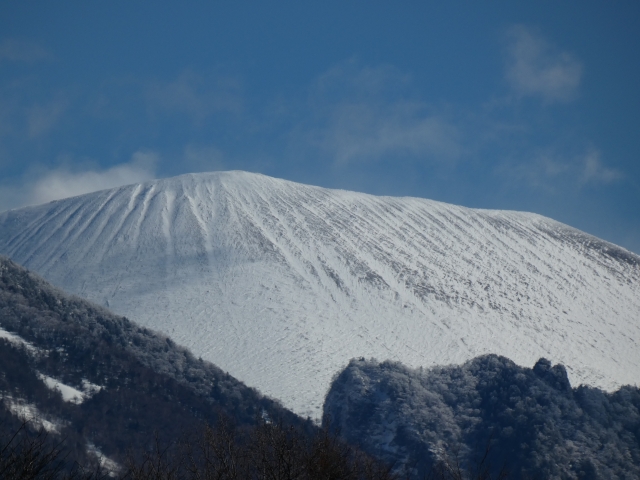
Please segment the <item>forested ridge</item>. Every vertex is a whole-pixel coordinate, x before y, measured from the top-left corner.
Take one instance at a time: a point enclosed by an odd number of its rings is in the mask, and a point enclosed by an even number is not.
[[[541,358],[533,368],[520,367],[508,359],[495,355],[484,355],[464,364],[426,369],[411,369],[397,362],[354,359],[335,379],[325,401],[324,414],[346,439],[389,463],[409,468],[417,478],[427,473],[442,459],[470,467],[484,459],[486,465],[490,462],[494,476],[505,466],[510,478],[605,479],[640,479],[640,389],[628,385],[611,394],[588,386],[571,387],[564,367]]]

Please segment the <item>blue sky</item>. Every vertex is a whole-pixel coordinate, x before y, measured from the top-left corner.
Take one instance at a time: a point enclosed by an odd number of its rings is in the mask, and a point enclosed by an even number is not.
[[[471,207],[524,210],[546,215],[640,253],[640,2],[476,1],[424,2],[336,1],[224,2],[34,1],[0,3],[0,210],[139,181],[191,172],[240,169],[316,185],[389,195],[424,197]]]

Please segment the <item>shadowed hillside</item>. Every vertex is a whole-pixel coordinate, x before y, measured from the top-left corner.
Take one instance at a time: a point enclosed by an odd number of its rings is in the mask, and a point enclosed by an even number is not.
[[[313,426],[208,362],[196,358],[186,349],[176,346],[169,338],[141,327],[96,305],[64,293],[4,257],[0,257],[0,393],[5,413],[30,418],[54,435],[67,438],[65,444],[79,458],[87,457],[82,453],[88,448],[121,464],[128,450],[144,452],[152,442],[157,431],[159,441],[168,443],[205,422],[215,423],[221,414],[240,428],[255,426],[261,418],[277,418],[286,425],[294,425],[304,431],[313,431]]]
[[[335,378],[324,405],[325,422],[330,420],[346,439],[399,468],[406,466],[418,479],[438,463],[457,464],[474,469],[491,448],[483,466],[491,465],[494,474],[504,466],[511,474],[509,478],[618,479],[640,478],[640,389],[626,386],[611,394],[585,386],[572,388],[562,365],[553,366],[545,359],[540,359],[532,369],[520,367],[503,357],[488,354],[461,365],[424,369],[410,369],[398,363],[354,360]]]

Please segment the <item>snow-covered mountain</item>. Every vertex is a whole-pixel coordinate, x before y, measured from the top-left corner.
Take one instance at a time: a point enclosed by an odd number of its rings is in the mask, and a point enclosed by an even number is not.
[[[616,246],[539,215],[506,211],[475,210],[417,198],[390,198],[307,186],[251,173],[229,172],[191,175],[121,187],[0,214],[0,251],[61,287],[99,303],[142,324],[160,330],[243,381],[278,399],[298,413],[319,417],[324,396],[334,375],[354,356],[397,360],[414,367],[464,362],[482,353],[501,354],[524,366],[532,366],[541,356],[565,365],[572,385],[584,383],[607,389],[640,382],[640,257]]]

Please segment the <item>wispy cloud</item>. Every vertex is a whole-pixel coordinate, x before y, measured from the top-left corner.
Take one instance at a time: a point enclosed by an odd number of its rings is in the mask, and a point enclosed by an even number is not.
[[[624,176],[622,172],[616,169],[606,167],[602,162],[601,158],[601,154],[598,150],[592,149],[583,157],[583,166],[580,180],[582,184],[609,184],[622,179]]]
[[[29,63],[33,63],[44,60],[51,60],[53,57],[49,51],[34,43],[11,38],[0,41],[0,61],[8,61]]]
[[[546,151],[536,154],[531,161],[524,163],[506,163],[498,166],[497,172],[518,182],[523,182],[528,185],[533,187],[549,189],[558,177],[566,174],[572,169],[572,165],[560,156],[551,151]]]
[[[331,113],[326,126],[313,132],[317,144],[331,153],[338,164],[356,161],[365,161],[376,160],[387,155],[416,156],[424,156],[439,160],[447,160],[458,157],[461,149],[458,143],[458,130],[440,117],[421,115],[416,106],[410,104],[374,105],[362,103],[355,104],[337,105]]]
[[[582,76],[583,68],[581,63],[570,53],[558,50],[536,32],[522,25],[515,25],[508,30],[508,53],[506,69],[506,78],[514,92],[520,96],[538,96],[547,102],[568,101],[575,98]]]
[[[601,159],[601,152],[594,148],[589,148],[583,154],[567,156],[550,149],[537,153],[530,161],[523,163],[505,163],[497,168],[498,173],[518,182],[523,183],[531,187],[552,190],[569,187],[580,188],[589,185],[607,185],[623,179],[624,175],[621,171],[604,165]]]
[[[179,75],[174,81],[166,82],[154,81],[147,88],[146,97],[150,107],[153,111],[176,112],[189,115],[195,122],[201,122],[210,116],[218,112],[228,112],[236,114],[241,112],[243,104],[239,82],[230,77],[216,76],[205,77],[188,70]]]
[[[442,116],[429,111],[429,107],[410,93],[411,78],[390,66],[370,67],[360,67],[352,59],[331,69],[319,78],[311,92],[310,101],[311,116],[308,130],[301,135],[297,130],[294,135],[303,138],[314,147],[328,153],[337,166],[353,162],[372,161],[387,157],[419,157],[433,161],[449,161],[458,157],[462,150],[458,129]]]
[[[153,152],[138,151],[132,157],[130,162],[121,164],[105,169],[74,170],[64,167],[39,173],[33,178],[25,177],[20,185],[3,185],[0,189],[0,211],[21,206],[42,204],[51,201],[124,185],[141,182],[155,178],[155,167],[159,157]]]

